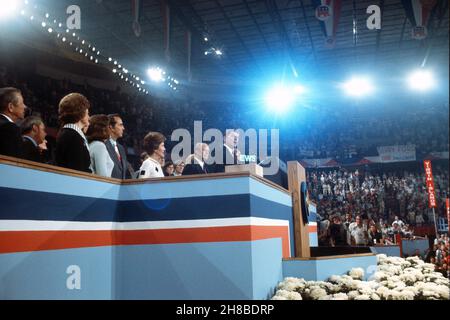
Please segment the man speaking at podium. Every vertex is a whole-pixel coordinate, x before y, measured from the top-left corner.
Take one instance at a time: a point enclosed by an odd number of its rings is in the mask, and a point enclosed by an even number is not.
[[[224,136],[223,154],[223,158],[221,163],[215,163],[214,168],[214,172],[225,172],[225,165],[234,165],[239,164],[240,151],[237,148],[239,140],[239,132],[232,130],[227,130]]]

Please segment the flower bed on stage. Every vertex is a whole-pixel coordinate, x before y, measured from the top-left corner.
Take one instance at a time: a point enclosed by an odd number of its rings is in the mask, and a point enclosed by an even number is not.
[[[435,272],[433,264],[426,263],[417,257],[410,257],[405,259],[398,257],[388,257],[381,253],[377,257],[377,271],[366,281],[362,281],[365,271],[361,268],[355,268],[349,271],[347,275],[333,275],[326,281],[306,281],[300,278],[288,277],[278,284],[277,291],[271,300],[449,300],[449,279],[444,277],[441,273]]]

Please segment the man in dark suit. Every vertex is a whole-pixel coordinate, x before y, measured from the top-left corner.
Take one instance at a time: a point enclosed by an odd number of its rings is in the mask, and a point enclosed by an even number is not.
[[[109,154],[114,163],[114,167],[112,173],[112,178],[123,179],[128,179],[132,177],[128,169],[127,155],[124,148],[121,144],[117,142],[118,139],[123,137],[124,130],[125,130],[123,122],[119,114],[112,114],[108,116],[109,120],[110,138],[105,143]]]
[[[183,171],[182,175],[204,174],[208,173],[208,170],[205,161],[209,158],[209,154],[210,150],[208,145],[204,143],[197,143],[194,149],[194,154],[190,155],[186,160],[186,164]]]
[[[0,154],[19,158],[23,157],[23,153],[22,138],[20,129],[15,122],[24,118],[25,111],[26,107],[23,100],[23,97],[20,90],[10,87],[3,88],[0,88]]]
[[[44,163],[43,153],[46,149],[46,139],[45,141],[46,134],[45,125],[42,120],[42,119],[36,116],[29,116],[22,122],[21,126],[21,130],[23,138],[23,158],[32,161]]]
[[[240,153],[237,148],[239,137],[238,132],[232,130],[228,130],[224,136],[224,141],[222,157],[222,162],[218,164],[217,160],[213,167],[214,167],[214,172],[225,172],[225,166],[230,165],[235,165],[239,163],[238,158],[239,160]]]

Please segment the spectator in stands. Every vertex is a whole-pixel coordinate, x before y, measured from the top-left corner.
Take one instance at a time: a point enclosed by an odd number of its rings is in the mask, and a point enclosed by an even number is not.
[[[182,161],[180,160],[175,163],[175,167],[174,176],[181,176],[183,173],[183,171],[185,167],[185,163]]]
[[[375,224],[372,224],[369,229],[368,237],[369,243],[370,245],[375,244],[382,244],[383,242],[383,237],[381,232],[379,231],[378,230]]]
[[[21,91],[15,88],[9,87],[0,88],[0,154],[15,157],[23,157],[23,143],[20,129],[16,122],[24,118],[26,107]]]
[[[209,158],[209,154],[210,150],[208,145],[204,143],[196,143],[194,150],[194,154],[189,155],[185,160],[186,164],[183,171],[183,175],[204,174],[208,173],[208,170],[205,161]]]
[[[119,179],[124,179],[131,178],[131,174],[129,173],[128,166],[127,157],[125,149],[117,140],[123,137],[123,135],[125,128],[122,119],[119,114],[108,114],[109,120],[109,125],[110,137],[105,143],[109,154],[114,163],[114,166],[111,177]]]
[[[399,228],[402,228],[404,226],[404,222],[402,220],[401,221],[397,215],[394,217],[394,221],[392,222],[392,226],[394,226],[394,224],[397,224]]]
[[[46,138],[46,129],[42,119],[36,116],[29,116],[22,122],[21,126],[21,130],[23,137],[23,158],[32,161],[44,163],[43,152],[47,150],[45,136]]]
[[[111,177],[112,171],[113,171],[114,163],[109,154],[105,142],[110,138],[109,125],[109,117],[103,114],[95,115],[90,118],[90,123],[86,135],[87,139],[89,143],[89,150],[91,163],[91,167],[94,174],[106,177]]]
[[[57,136],[55,161],[58,166],[91,173],[91,165],[88,142],[82,129],[89,126],[89,112],[90,104],[86,97],[78,93],[70,93],[61,99],[59,106],[59,119],[62,128]]]
[[[348,245],[351,245],[351,237],[349,229],[350,224],[353,222],[352,215],[351,213],[346,213],[345,218],[345,220],[343,224],[346,234],[346,240]]]
[[[147,178],[164,177],[163,170],[161,166],[161,161],[163,161],[165,154],[165,147],[164,143],[166,139],[161,133],[157,132],[150,132],[145,136],[143,145],[146,152],[148,153],[149,157],[148,159],[144,161],[140,169],[140,173],[139,178]]]
[[[356,216],[355,220],[356,221],[351,224],[350,223],[349,229],[352,241],[352,245],[353,244],[357,246],[363,246],[367,245],[368,238],[367,231],[367,226],[363,225],[362,220],[360,215]]]
[[[173,176],[174,170],[175,170],[173,162],[169,160],[170,161],[166,161],[163,167],[163,171],[165,176]]]
[[[346,232],[346,231],[341,221],[340,217],[337,215],[332,218],[332,223],[330,227],[330,242],[331,246],[343,246],[347,245]]]

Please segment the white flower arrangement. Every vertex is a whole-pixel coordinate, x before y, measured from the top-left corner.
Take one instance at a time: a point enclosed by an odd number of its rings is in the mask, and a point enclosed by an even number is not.
[[[362,280],[364,276],[364,270],[361,268],[352,268],[349,273],[349,276],[353,278],[353,279],[357,279]]]
[[[395,257],[388,257],[382,253],[376,257],[378,264],[377,270],[368,281],[362,281],[365,271],[361,268],[352,268],[347,275],[333,275],[326,281],[307,281],[289,276],[279,283],[277,292],[271,299],[276,300],[393,300],[450,300],[449,279],[444,277],[441,273],[435,272],[433,264],[425,263],[418,257],[410,257],[406,259]]]

